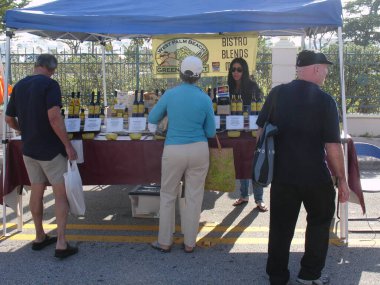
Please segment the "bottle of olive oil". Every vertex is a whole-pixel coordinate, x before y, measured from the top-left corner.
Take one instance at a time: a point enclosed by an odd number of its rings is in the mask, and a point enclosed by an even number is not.
[[[132,108],[132,117],[138,117],[139,106],[138,97],[138,90],[135,90],[135,96]]]
[[[124,110],[123,118],[123,122],[124,128],[128,129],[126,128],[128,128],[128,120],[129,116],[128,112],[128,108],[126,107]]]
[[[256,100],[256,109],[258,115],[261,110],[263,106],[263,102],[261,98],[258,98],[257,102]]]
[[[75,96],[75,92],[72,92],[71,95],[71,97],[68,108],[68,118],[74,118],[74,112]]]
[[[256,100],[254,94],[252,94],[251,107],[250,114],[252,115],[256,115],[257,113],[257,109]]]
[[[236,108],[236,115],[243,115],[243,101],[241,97],[241,95],[237,95]]]
[[[145,108],[144,97],[143,99],[144,90],[140,90],[140,99],[138,103],[138,111],[139,117],[144,117]]]
[[[111,117],[115,117],[117,116],[115,106],[117,103],[117,90],[114,90],[114,97],[112,101],[111,102]]]
[[[217,96],[216,90],[218,89],[214,88],[213,89],[213,97],[212,101],[214,113],[216,116],[217,112],[217,98],[216,94]]]
[[[232,95],[231,98],[231,105],[230,103],[231,109],[231,115],[236,115],[237,107],[237,98],[236,100],[237,95]]]
[[[105,116],[104,109],[103,106],[100,110],[99,118],[101,119],[101,125],[104,125],[105,123]]]
[[[207,93],[210,99],[211,99],[211,88],[208,88]]]
[[[97,100],[94,107],[94,116],[95,118],[99,118],[100,117],[101,109],[100,102],[100,98],[101,94],[100,91],[97,91]]]
[[[85,116],[85,112],[84,108],[82,108],[80,113],[79,116],[81,123],[81,125],[84,125]]]
[[[88,118],[94,118],[95,110],[95,104],[94,99],[95,95],[94,90],[91,94],[91,99],[90,103],[88,107]]]
[[[75,118],[79,118],[80,111],[81,109],[80,97],[80,93],[78,90],[75,101],[74,102],[74,116]]]

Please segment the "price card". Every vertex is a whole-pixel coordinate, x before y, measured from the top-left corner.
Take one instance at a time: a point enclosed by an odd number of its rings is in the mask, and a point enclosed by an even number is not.
[[[122,103],[118,103],[120,104],[115,104],[114,107],[115,110],[123,110],[124,112],[126,105]]]
[[[258,129],[258,125],[256,123],[258,116],[259,115],[250,115],[249,118],[249,128],[250,130],[254,130]]]
[[[231,116],[226,116],[226,129],[229,130],[240,130],[244,129],[244,116],[240,115],[229,115]]]
[[[118,132],[123,131],[123,118],[107,118],[106,123],[106,132]]]
[[[85,132],[90,131],[100,131],[101,123],[101,118],[86,118],[85,121],[84,126],[84,130]]]
[[[129,117],[129,132],[140,132],[145,130],[146,128],[146,118],[144,117]]]
[[[220,129],[220,116],[213,116],[215,117],[215,121],[216,129]]]
[[[65,121],[66,131],[70,133],[77,132],[81,131],[80,130],[80,118],[67,118],[63,121]]]

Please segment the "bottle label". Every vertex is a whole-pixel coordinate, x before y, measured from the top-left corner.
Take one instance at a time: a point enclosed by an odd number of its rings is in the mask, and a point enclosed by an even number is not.
[[[68,115],[73,115],[74,113],[74,107],[71,105],[69,105],[68,111]]]
[[[89,106],[88,109],[89,114],[92,115],[94,114],[94,111],[95,107],[93,106]]]
[[[143,114],[144,114],[145,108],[146,107],[142,104],[139,104],[138,107],[138,113]]]
[[[237,108],[237,104],[235,103],[231,103],[231,112],[236,112]]]

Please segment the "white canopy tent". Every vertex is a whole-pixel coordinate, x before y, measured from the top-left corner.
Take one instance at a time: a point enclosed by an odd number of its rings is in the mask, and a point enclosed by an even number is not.
[[[28,8],[8,10],[5,16],[5,22],[7,29],[5,87],[8,83],[10,67],[10,40],[14,32],[26,32],[53,39],[71,39],[83,41],[98,41],[103,42],[109,39],[117,39],[165,34],[185,34],[214,33],[256,31],[263,35],[275,36],[284,35],[305,35],[307,31],[318,29],[338,29],[341,88],[344,136],[347,132],[346,107],[343,56],[342,25],[342,6],[340,0],[243,0],[239,1],[219,0],[195,0],[188,2],[173,0],[139,1],[127,0],[111,0],[107,1],[91,0],[53,0],[46,4]],[[340,237],[346,241],[348,237],[348,207],[346,203],[340,206]],[[3,231],[6,235],[6,206],[3,202]],[[103,61],[103,87],[105,95],[105,70]],[[8,97],[7,88],[5,88],[4,102],[6,107]],[[6,160],[4,154],[3,171],[5,171]],[[346,172],[347,170],[347,159],[345,158]],[[5,125],[3,135],[5,139]]]

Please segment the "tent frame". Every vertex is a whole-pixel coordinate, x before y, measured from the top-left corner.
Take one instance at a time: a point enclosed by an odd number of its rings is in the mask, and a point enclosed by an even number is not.
[[[168,13],[161,13],[162,9],[158,6],[145,16],[152,22],[146,22],[145,18],[137,17],[134,13],[128,13],[131,6],[135,2],[131,0],[122,2],[127,13],[122,16],[117,13],[120,17],[114,17],[114,23],[118,23],[114,29],[110,29],[108,25],[95,25],[96,29],[81,28],[72,24],[78,23],[86,26],[88,22],[95,23],[91,13],[97,6],[92,5],[87,19],[81,22],[65,20],[68,25],[64,27],[58,26],[53,28],[49,24],[51,19],[61,8],[62,3],[56,1],[39,6],[34,10],[30,8],[10,10],[6,14],[5,20],[7,28],[14,28],[18,31],[27,32],[48,38],[61,39],[73,39],[83,41],[97,41],[102,43],[102,73],[103,93],[106,94],[105,47],[105,41],[112,39],[119,40],[124,38],[153,36],[165,30],[167,34],[172,33],[208,33],[248,31],[255,31],[267,36],[287,36],[296,35],[301,36],[319,29],[338,29],[340,77],[343,118],[344,143],[347,137],[346,101],[345,92],[341,8],[341,2],[337,0],[311,1],[300,1],[305,14],[301,13],[298,6],[292,5],[288,8],[296,15],[299,16],[302,23],[295,21],[284,21],[287,11],[285,3],[273,10],[269,9],[265,10],[259,0],[250,7],[244,2],[234,5],[238,8],[230,10],[228,6],[220,5],[215,5],[214,10],[206,11],[193,10],[193,11],[182,10],[181,15],[177,15],[175,9]],[[348,242],[348,202],[340,204],[340,237],[344,242]],[[7,29],[6,36],[6,60],[4,82],[7,87],[10,76],[10,41],[14,30]],[[3,121],[3,186],[5,182],[7,135],[5,121]],[[234,15],[241,15],[242,25],[230,25],[223,28],[220,27],[220,19],[231,19]],[[315,17],[313,7],[328,8],[325,18]],[[6,235],[6,203],[3,201],[3,234]],[[200,19],[207,19],[207,25],[198,25],[196,30],[190,22],[192,18],[196,23],[200,23]],[[268,24],[269,15],[279,15],[280,21]],[[8,88],[4,88],[4,111],[8,102]],[[344,166],[347,175],[347,144],[345,143],[345,151]],[[78,21],[77,10],[74,9],[73,18]],[[30,22],[24,21],[24,17],[19,11],[24,12]],[[227,11],[225,18],[221,18],[223,11]],[[42,7],[46,8],[45,14],[40,12]],[[104,102],[107,107],[107,99],[105,95]],[[17,229],[23,228],[21,222]],[[191,7],[199,7],[192,3]],[[198,4],[203,1],[195,0]],[[109,16],[101,14],[103,18]],[[48,21],[41,21],[42,17]],[[156,11],[161,11],[157,16]],[[137,27],[132,23],[137,23]],[[170,25],[171,29],[167,30]]]

